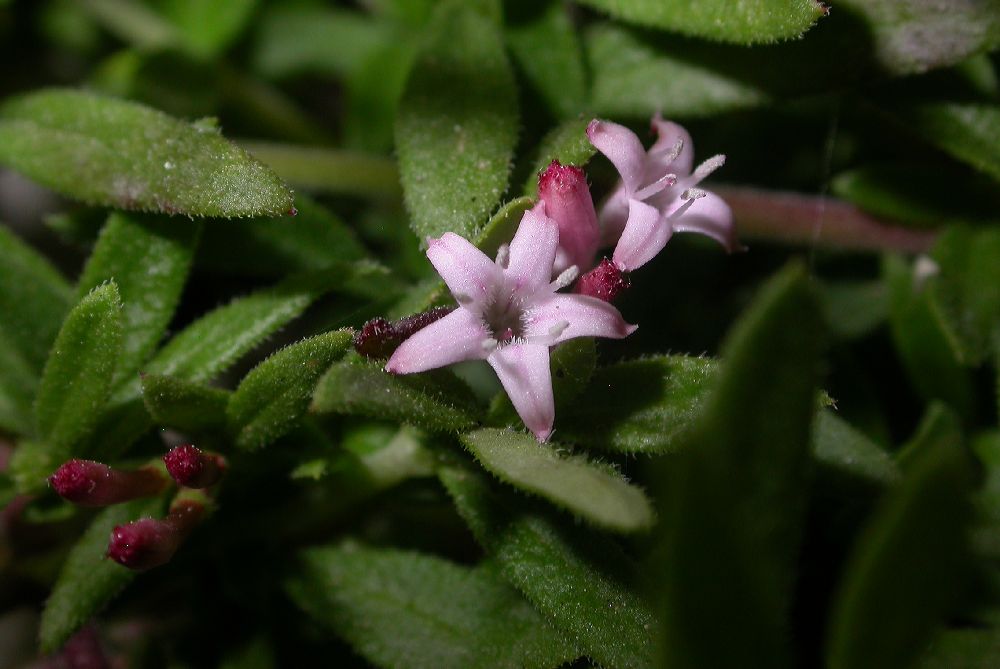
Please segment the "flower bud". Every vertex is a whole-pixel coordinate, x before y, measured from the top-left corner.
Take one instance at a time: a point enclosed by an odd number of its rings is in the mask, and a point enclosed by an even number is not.
[[[162,519],[145,518],[126,524],[116,526],[112,531],[106,555],[123,566],[135,570],[145,570],[168,563],[180,545],[205,514],[205,506],[196,500],[184,499],[174,503],[166,517]]]
[[[225,459],[217,454],[206,453],[191,444],[184,444],[176,447],[163,456],[167,471],[177,484],[184,487],[200,489],[210,487],[219,481],[226,467]]]
[[[376,317],[365,323],[355,336],[354,341],[355,350],[361,355],[369,359],[384,359],[390,357],[403,341],[411,336],[417,331],[444,317],[453,311],[455,307],[436,307],[426,311],[405,317],[393,323],[382,317]]]
[[[620,269],[609,258],[604,258],[598,266],[580,278],[576,287],[576,293],[598,298],[603,301],[611,303],[625,290],[630,287],[630,281],[628,275]]]
[[[539,198],[544,204],[545,214],[557,223],[559,231],[559,243],[552,275],[557,275],[569,267],[576,266],[583,270],[592,267],[601,237],[593,202],[585,173],[581,168],[562,164],[554,159],[539,176],[538,184]]]
[[[118,470],[98,462],[88,460],[72,459],[60,466],[49,478],[50,485],[65,499],[81,506],[98,507],[116,504],[137,498],[154,496],[160,493],[167,487],[168,481],[161,471],[151,467],[145,467],[135,470]]]

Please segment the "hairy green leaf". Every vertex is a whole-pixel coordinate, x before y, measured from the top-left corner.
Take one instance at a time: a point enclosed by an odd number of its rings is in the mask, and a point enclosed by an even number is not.
[[[437,370],[416,375],[395,376],[383,371],[380,364],[357,360],[353,360],[333,365],[317,385],[310,410],[316,413],[338,413],[405,422],[436,431],[456,431],[475,427],[482,411],[470,399],[470,392],[463,382],[446,370]]]
[[[396,142],[406,203],[417,237],[437,237],[449,230],[470,239],[483,226],[505,192],[518,129],[517,92],[498,28],[488,17],[462,2],[447,2],[440,5],[414,66],[397,115]]]
[[[439,476],[479,542],[498,563],[504,577],[526,596],[545,616],[581,648],[587,656],[606,667],[646,667],[652,665],[652,642],[653,614],[636,590],[638,580],[632,564],[619,546],[605,536],[574,527],[550,512],[527,504],[521,499],[490,486],[484,475],[469,468],[445,467],[439,470]]]
[[[346,545],[306,550],[301,569],[288,580],[286,587],[298,605],[349,642],[355,650],[377,666],[437,669],[493,668],[497,667],[546,669],[574,660],[578,653],[488,564],[469,569],[432,556],[412,552]]]
[[[818,463],[878,483],[894,483],[899,477],[899,470],[891,455],[845,421],[828,410],[822,410],[816,414],[813,426],[813,454]]]
[[[121,295],[123,328],[122,350],[116,372],[116,383],[129,378],[142,364],[160,341],[178,303],[197,244],[200,225],[193,222],[150,217],[134,214],[114,213],[108,218],[78,282],[78,298],[106,281],[114,281]]]
[[[688,428],[701,407],[717,367],[716,360],[682,356],[659,356],[645,359],[622,362],[597,370],[586,390],[557,417],[557,430],[560,438],[569,442],[596,448],[622,452],[659,453],[675,451],[678,446],[678,436]]]
[[[920,135],[924,140],[996,179],[1000,180],[1000,108],[994,105],[970,103],[938,102],[927,102],[902,106],[896,110],[902,120],[910,130]]]
[[[284,213],[292,208],[292,193],[268,168],[225,139],[211,122],[203,121],[190,125],[146,106],[75,90],[51,89],[9,100],[0,107],[0,161],[54,190],[89,203],[128,209],[194,216],[234,217]]]
[[[524,185],[525,196],[537,197],[538,189],[538,177],[554,159],[565,165],[585,166],[596,153],[596,149],[590,142],[586,132],[590,119],[576,119],[565,121],[548,132],[539,145],[536,159]]]
[[[143,402],[153,422],[157,424],[188,432],[215,430],[225,427],[225,414],[231,393],[225,390],[215,388],[169,376],[154,374],[144,374],[141,381]]]
[[[741,44],[757,44],[798,37],[810,29],[816,21],[827,12],[825,5],[817,0],[750,0],[736,4],[722,0],[581,0],[586,4],[606,12],[617,18],[638,24],[726,42]]]
[[[135,577],[136,573],[104,557],[113,527],[147,516],[157,516],[164,506],[161,498],[146,498],[109,507],[96,516],[84,534],[71,550],[57,578],[42,614],[39,635],[42,651],[48,653],[56,651],[79,628],[101,610]]]
[[[958,596],[967,573],[967,532],[972,511],[967,495],[973,478],[957,432],[931,431],[925,441],[917,446],[903,481],[882,502],[854,547],[833,604],[827,643],[827,664],[831,669],[900,668],[910,666],[934,627],[943,619]]]
[[[228,424],[238,446],[245,449],[259,448],[271,443],[294,427],[307,409],[318,380],[336,360],[340,359],[352,345],[353,331],[339,330],[307,339],[287,347],[270,356],[246,375],[230,399],[226,412]]]
[[[483,467],[505,482],[525,491],[539,495],[597,525],[616,531],[631,532],[647,528],[652,524],[654,517],[651,503],[640,489],[630,484],[618,473],[610,467],[592,462],[581,456],[568,456],[560,453],[550,445],[540,444],[528,435],[492,429],[483,429],[462,435],[461,441]]]
[[[40,382],[35,408],[35,416],[39,438],[47,444],[54,463],[58,464],[75,452],[76,448],[90,433],[110,393],[112,380],[122,345],[122,306],[115,282],[108,282],[96,288],[84,297],[68,314],[57,336]]]
[[[662,656],[664,666],[791,666],[791,651],[787,631],[794,569],[806,504],[810,425],[815,409],[816,386],[824,336],[819,306],[802,266],[792,265],[769,282],[726,339],[722,366],[715,388],[696,427],[684,441],[685,448],[671,470],[663,501],[663,564],[658,564],[664,591]],[[717,643],[718,629],[727,629],[727,643]]]

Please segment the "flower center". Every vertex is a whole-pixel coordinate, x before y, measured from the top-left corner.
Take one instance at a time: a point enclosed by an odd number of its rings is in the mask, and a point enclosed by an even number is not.
[[[482,317],[492,336],[500,345],[507,344],[514,340],[524,338],[524,309],[523,300],[508,289],[501,288],[483,311]]]

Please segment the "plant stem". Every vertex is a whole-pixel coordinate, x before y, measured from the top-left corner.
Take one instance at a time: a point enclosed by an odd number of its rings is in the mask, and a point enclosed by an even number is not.
[[[936,231],[915,229],[892,224],[869,215],[854,205],[838,199],[736,186],[713,186],[712,191],[724,199],[732,208],[739,236],[746,239],[752,238],[796,244],[807,244],[849,250],[874,251],[890,250],[912,253],[922,253],[930,249],[937,235]]]

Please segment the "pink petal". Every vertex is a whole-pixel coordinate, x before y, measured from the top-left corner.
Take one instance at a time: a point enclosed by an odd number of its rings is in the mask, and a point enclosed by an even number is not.
[[[491,337],[481,318],[471,310],[460,307],[448,315],[418,331],[399,346],[385,366],[386,371],[396,374],[409,374],[445,366],[459,361],[485,358],[487,354],[483,342]]]
[[[553,161],[539,177],[538,188],[539,196],[545,207],[545,213],[556,222],[558,229],[558,249],[552,275],[557,275],[574,264],[582,271],[588,270],[593,264],[600,236],[596,214],[586,175],[582,169]]]
[[[693,168],[694,150],[690,134],[681,126],[675,123],[663,120],[659,113],[651,120],[651,126],[659,137],[649,152],[648,167],[650,174],[646,175],[648,180],[652,181],[666,173],[671,172],[677,174],[679,178],[690,174]],[[668,164],[665,159],[668,158],[678,140],[683,140],[683,146],[679,154]]]
[[[628,218],[629,201],[624,184],[619,183],[602,205],[599,215],[599,223],[601,231],[601,246],[613,246],[618,242]]]
[[[442,237],[430,240],[427,256],[452,293],[459,302],[471,301],[476,304],[481,304],[492,297],[492,293],[501,282],[501,272],[494,262],[468,241],[455,233],[446,232]]]
[[[631,195],[644,185],[646,157],[645,149],[636,134],[624,126],[615,123],[594,119],[588,126],[587,133],[592,145],[600,151],[614,164],[621,176],[626,188]]]
[[[716,240],[730,253],[744,248],[737,238],[732,213],[729,205],[720,197],[710,192],[694,202],[687,211],[677,218],[671,221],[670,227],[676,232],[694,232],[708,236]]]
[[[504,273],[508,288],[523,296],[535,294],[550,282],[559,236],[558,225],[545,214],[544,202],[540,202],[524,214],[510,246],[509,265]]]
[[[596,298],[577,294],[555,294],[534,307],[528,312],[526,320],[526,336],[531,337],[545,337],[553,332],[559,332],[550,344],[554,344],[578,337],[604,337],[616,339],[624,338],[633,332],[637,326],[626,323],[618,309],[609,303]]]
[[[656,208],[636,200],[630,200],[628,221],[613,254],[613,261],[625,271],[633,271],[648,262],[664,248],[672,233],[671,227]]]
[[[551,433],[554,420],[554,402],[549,361],[549,350],[547,346],[534,344],[511,344],[495,350],[488,359],[523,422],[534,434],[539,442],[545,442]]]

